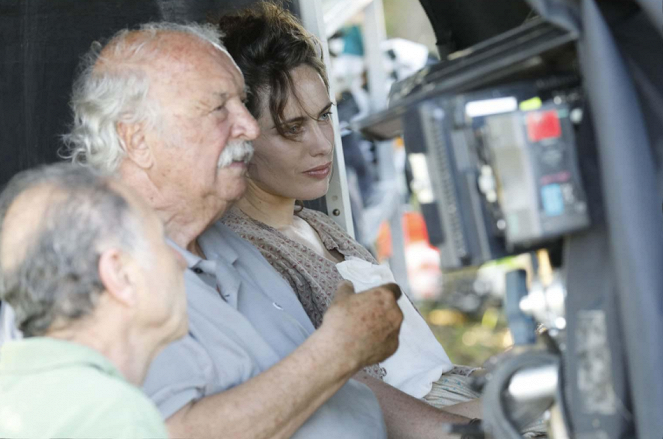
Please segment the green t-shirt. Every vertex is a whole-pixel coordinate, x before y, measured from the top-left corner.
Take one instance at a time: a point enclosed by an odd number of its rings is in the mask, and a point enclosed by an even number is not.
[[[79,344],[43,337],[37,337],[5,343],[0,350],[0,438],[164,438],[168,436],[163,420],[153,403],[137,388],[129,383],[106,357],[97,351]]]

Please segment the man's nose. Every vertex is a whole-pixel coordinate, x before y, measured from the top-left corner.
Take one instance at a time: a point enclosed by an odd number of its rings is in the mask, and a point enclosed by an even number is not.
[[[244,105],[240,105],[236,112],[231,134],[232,138],[240,138],[246,140],[254,140],[259,136],[260,130],[257,122]]]

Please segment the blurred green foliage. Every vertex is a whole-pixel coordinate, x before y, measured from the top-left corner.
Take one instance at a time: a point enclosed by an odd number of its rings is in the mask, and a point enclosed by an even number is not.
[[[512,343],[504,314],[500,308],[491,307],[486,309],[481,316],[469,316],[454,310],[440,307],[433,303],[421,303],[417,305],[438,340],[442,345],[453,363],[458,365],[473,366],[481,366],[492,356],[504,352]]]

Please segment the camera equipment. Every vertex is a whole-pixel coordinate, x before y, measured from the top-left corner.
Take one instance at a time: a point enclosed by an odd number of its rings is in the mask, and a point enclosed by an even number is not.
[[[440,249],[443,268],[455,269],[563,242],[563,259],[553,282],[545,285],[519,271],[508,273],[506,307],[510,328],[518,345],[511,354],[492,363],[483,383],[484,430],[464,429],[462,434],[503,438],[521,437],[522,427],[543,412],[550,436],[557,438],[660,438],[663,433],[663,386],[658,369],[663,360],[663,218],[659,207],[663,182],[660,164],[663,153],[663,59],[660,55],[663,33],[663,18],[653,1],[527,0],[540,17],[527,21],[521,26],[481,42],[393,86],[388,109],[355,124],[368,138],[389,139],[402,134],[413,173],[413,190],[418,195],[432,241]],[[542,324],[545,329],[534,343],[533,321]],[[454,30],[436,27],[438,38]],[[430,20],[441,27],[450,20]]]
[[[449,269],[478,264],[531,248],[590,225],[585,193],[579,173],[572,113],[581,118],[580,92],[575,90],[554,89],[568,84],[568,78],[555,78],[536,83],[426,100],[404,115],[404,138],[415,179],[415,192],[418,185],[422,209],[435,245],[440,249],[443,268]],[[542,95],[554,95],[554,99],[543,105],[536,104]],[[537,108],[529,110],[518,110],[533,99]]]

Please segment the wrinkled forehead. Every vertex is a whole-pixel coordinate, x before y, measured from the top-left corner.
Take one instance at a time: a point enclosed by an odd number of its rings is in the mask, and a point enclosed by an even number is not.
[[[162,30],[154,34],[147,31],[131,31],[119,41],[112,41],[102,50],[94,68],[96,71],[133,69],[145,71],[152,80],[164,80],[172,82],[172,78],[185,73],[189,73],[198,71],[202,74],[208,74],[213,70],[222,71],[243,83],[243,75],[235,61],[224,47],[188,33],[176,31]]]
[[[245,85],[243,75],[230,55],[225,50],[221,50],[210,44],[197,41],[190,47],[183,47],[179,50],[172,50],[153,71],[154,85],[154,92],[164,99],[161,104],[170,105],[183,105],[187,102],[206,103],[208,99],[222,94],[233,95],[243,94]]]
[[[166,35],[160,45],[160,57],[163,62],[173,64],[180,64],[184,67],[190,67],[195,68],[201,64],[213,63],[233,74],[243,78],[241,71],[229,52],[223,47],[201,39],[195,36],[181,33]]]

